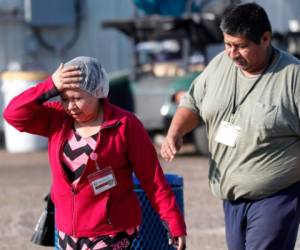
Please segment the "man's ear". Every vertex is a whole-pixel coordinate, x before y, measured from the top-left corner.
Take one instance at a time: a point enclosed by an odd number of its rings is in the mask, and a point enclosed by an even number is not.
[[[265,31],[267,32],[264,32],[261,38],[261,44],[265,46],[266,47],[268,47],[270,45],[272,37],[272,33],[269,31]]]

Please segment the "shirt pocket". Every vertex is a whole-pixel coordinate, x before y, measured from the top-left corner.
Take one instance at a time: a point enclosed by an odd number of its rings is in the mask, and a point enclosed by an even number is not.
[[[276,128],[276,117],[278,110],[278,106],[274,105],[265,104],[257,102],[253,107],[250,120],[251,120],[251,128],[252,134],[257,141],[257,143],[262,142],[269,142],[271,137],[275,136],[276,131],[275,126]]]
[[[278,106],[274,105],[265,104],[257,102],[257,104],[256,102],[252,111],[252,116],[251,118],[253,127],[260,130],[268,130],[272,131],[275,127],[276,115],[278,111]]]

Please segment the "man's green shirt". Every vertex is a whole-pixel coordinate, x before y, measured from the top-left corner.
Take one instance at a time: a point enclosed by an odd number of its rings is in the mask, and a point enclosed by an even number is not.
[[[255,200],[269,196],[283,189],[300,180],[300,63],[297,59],[282,51],[276,49],[275,59],[242,104],[238,106],[236,112],[232,114],[235,80],[237,84],[236,104],[240,101],[252,86],[259,76],[249,78],[245,77],[228,56],[223,52],[215,57],[201,74],[195,79],[188,92],[181,102],[180,106],[189,108],[203,119],[206,124],[209,141],[210,159],[209,184],[214,195],[222,199],[234,200],[241,198]],[[215,141],[216,132],[222,121],[229,122],[241,128],[234,147],[230,147]]]

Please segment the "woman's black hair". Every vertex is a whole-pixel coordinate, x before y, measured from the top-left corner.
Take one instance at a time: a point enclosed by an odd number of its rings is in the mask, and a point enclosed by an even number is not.
[[[262,36],[266,31],[272,32],[271,25],[268,16],[266,12],[262,7],[255,3],[247,3],[245,4],[238,5],[227,11],[221,21],[220,28],[223,32],[233,36],[241,35],[252,41],[257,44],[259,44]]]

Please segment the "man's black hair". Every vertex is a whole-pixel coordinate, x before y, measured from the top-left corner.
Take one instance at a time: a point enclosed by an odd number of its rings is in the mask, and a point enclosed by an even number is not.
[[[222,19],[220,26],[222,32],[226,33],[233,36],[240,35],[245,37],[254,43],[259,44],[262,36],[266,31],[272,32],[272,30],[270,22],[266,12],[262,7],[255,3],[248,3],[244,4],[238,5],[227,11]]]

